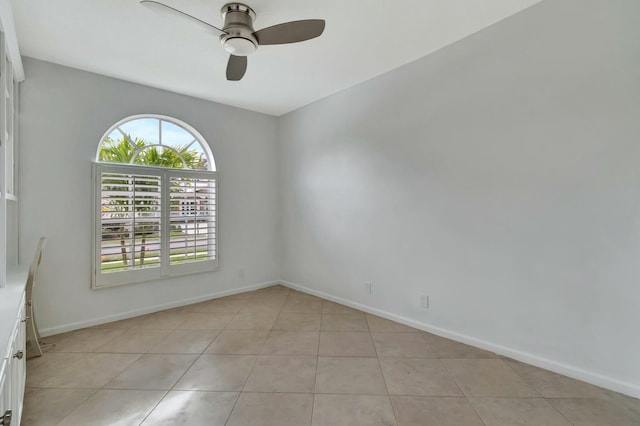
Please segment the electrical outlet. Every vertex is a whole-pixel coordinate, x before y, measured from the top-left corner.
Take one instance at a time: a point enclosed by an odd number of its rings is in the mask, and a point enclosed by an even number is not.
[[[245,276],[245,269],[239,269],[238,272],[238,277],[240,278],[244,278]]]
[[[364,283],[366,293],[370,295],[372,294],[372,282],[369,281]]]
[[[428,295],[421,295],[420,300],[420,305],[422,309],[429,309],[430,300]]]

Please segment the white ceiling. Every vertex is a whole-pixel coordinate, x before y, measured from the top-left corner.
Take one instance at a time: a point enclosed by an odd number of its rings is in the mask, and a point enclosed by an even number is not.
[[[333,0],[302,1],[298,0],[246,0],[257,13],[255,30],[290,20],[319,18],[327,20],[325,32],[320,38],[292,45],[263,46],[249,58],[248,71],[241,82],[228,82],[225,78],[227,56],[215,36],[170,15],[165,16],[140,5],[136,0],[11,0],[22,55],[243,108],[278,116],[426,55],[482,29],[536,3],[540,0]],[[226,0],[160,0],[220,27],[221,23],[219,11]]]

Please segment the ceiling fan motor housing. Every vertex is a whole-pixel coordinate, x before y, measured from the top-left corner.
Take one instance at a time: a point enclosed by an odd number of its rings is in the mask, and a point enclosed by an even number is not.
[[[254,52],[258,46],[258,41],[254,35],[253,22],[256,16],[255,12],[247,5],[240,3],[230,3],[223,6],[221,10],[221,14],[224,21],[224,25],[222,29],[225,33],[220,36],[221,43],[225,50],[231,54],[237,56],[246,56]]]

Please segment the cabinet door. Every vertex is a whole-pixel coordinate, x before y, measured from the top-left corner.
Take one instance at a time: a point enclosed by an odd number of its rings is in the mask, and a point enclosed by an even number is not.
[[[6,414],[7,410],[11,410],[11,384],[9,375],[10,373],[8,364],[4,358],[0,358],[0,420]]]
[[[25,316],[24,302],[21,307],[16,323],[12,345],[11,355],[12,357],[9,361],[11,368],[11,407],[13,415],[12,424],[19,425],[22,412],[25,387],[26,377],[26,343],[25,339],[26,329],[24,320]]]
[[[5,357],[0,362],[0,420],[10,409],[11,413],[11,425],[19,425],[21,418],[26,378],[26,355],[25,351],[26,347],[25,336],[26,329],[24,319],[24,304],[22,302],[18,317],[15,320],[15,325],[9,347]]]

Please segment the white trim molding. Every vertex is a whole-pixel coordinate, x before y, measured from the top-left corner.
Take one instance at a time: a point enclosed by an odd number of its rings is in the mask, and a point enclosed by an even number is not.
[[[10,0],[0,0],[0,25],[5,37],[8,55],[13,67],[15,79],[19,83],[25,80],[25,75],[20,53],[18,40]]]
[[[566,376],[633,397],[640,398],[640,385],[623,381],[552,360],[530,353],[524,352],[497,344],[417,321],[369,306],[335,296],[287,281],[280,281],[279,283],[292,289],[338,303],[418,329],[459,342],[470,345],[544,369]]]

